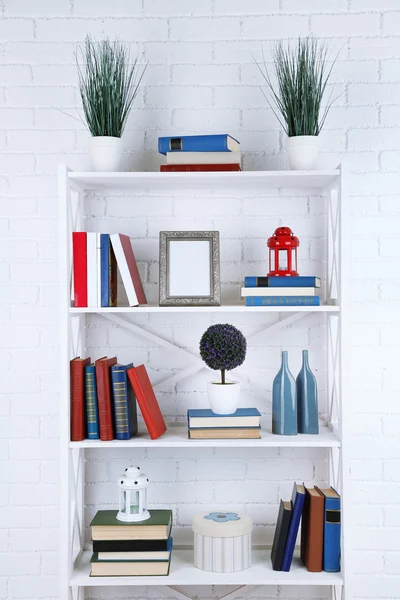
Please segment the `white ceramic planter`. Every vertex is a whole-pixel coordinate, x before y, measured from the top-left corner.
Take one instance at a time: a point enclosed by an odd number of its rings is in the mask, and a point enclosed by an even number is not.
[[[208,396],[211,409],[213,413],[217,414],[226,415],[235,413],[238,407],[240,395],[240,383],[236,382],[229,382],[222,384],[219,382],[208,382]]]
[[[320,152],[320,141],[318,136],[295,136],[286,138],[285,145],[288,156],[290,168],[293,170],[310,170],[314,169]]]
[[[119,171],[121,165],[122,151],[122,139],[117,137],[105,136],[98,136],[96,137],[92,137],[89,144],[89,149],[92,165],[94,171],[109,172]]]

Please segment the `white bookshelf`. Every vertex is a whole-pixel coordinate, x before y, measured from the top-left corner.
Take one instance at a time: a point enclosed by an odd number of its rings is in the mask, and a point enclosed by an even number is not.
[[[344,393],[347,388],[344,369],[346,345],[345,341],[346,293],[348,261],[341,260],[348,243],[345,191],[346,177],[343,165],[334,170],[302,172],[295,171],[196,173],[95,173],[72,172],[64,164],[59,167],[59,214],[61,317],[61,485],[61,509],[64,516],[61,522],[61,600],[85,600],[85,586],[168,586],[171,594],[182,600],[187,596],[170,586],[211,585],[253,586],[257,585],[330,586],[332,598],[344,597],[346,566],[346,545],[347,517],[345,492],[348,467],[346,462],[345,409]],[[84,548],[84,463],[86,450],[125,448],[166,448],[180,449],[190,448],[325,448],[329,456],[328,481],[342,494],[342,573],[309,573],[296,558],[289,573],[275,572],[270,567],[269,551],[260,549],[252,550],[252,568],[238,573],[218,574],[201,571],[193,566],[192,550],[174,549],[169,577],[140,577],[90,578],[90,552]],[[268,327],[277,329],[283,323],[294,323],[308,314],[317,313],[324,321],[327,331],[328,402],[329,406],[327,423],[321,424],[320,435],[275,436],[263,430],[260,440],[189,440],[185,424],[170,424],[166,433],[160,439],[152,440],[143,432],[131,440],[103,442],[98,440],[70,441],[69,361],[74,356],[85,354],[85,325],[87,315],[95,314],[136,331],[138,327],[123,318],[152,313],[193,313],[195,319],[197,313],[230,313],[234,324],[234,315],[276,313],[279,322]],[[242,189],[262,194],[277,188],[288,190],[319,190],[326,217],[326,301],[322,306],[298,307],[249,307],[239,304],[216,307],[163,307],[152,305],[138,307],[94,308],[71,308],[70,291],[71,265],[71,232],[83,228],[85,191],[99,191],[103,194],[124,191],[147,193],[176,190],[211,190],[218,201],[218,191]],[[158,336],[141,330],[142,334],[153,340]],[[190,368],[173,377],[177,379],[190,372]],[[159,342],[168,348],[172,345],[159,338]],[[304,194],[297,201],[304,202]]]

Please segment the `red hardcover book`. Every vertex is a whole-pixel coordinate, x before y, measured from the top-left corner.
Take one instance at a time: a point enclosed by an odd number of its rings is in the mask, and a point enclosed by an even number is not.
[[[135,306],[143,304],[147,304],[147,300],[143,288],[130,240],[129,236],[117,233],[109,235],[120,272],[130,306]]]
[[[73,232],[72,236],[73,250],[73,271],[74,293],[74,307],[87,307],[88,305],[87,265],[87,236],[86,232]]]
[[[160,165],[160,172],[193,172],[216,171],[241,171],[240,164],[236,163],[232,163],[230,164],[195,164],[187,165],[183,164],[179,165]]]
[[[70,361],[70,435],[71,441],[82,441],[85,437],[85,415],[84,392],[84,367],[90,363],[90,358],[82,359],[79,356]]]
[[[100,439],[103,441],[109,441],[114,439],[114,424],[112,400],[110,367],[117,363],[117,357],[109,358],[105,357],[100,359],[96,360],[95,364],[96,376],[96,381],[98,401]]]
[[[151,439],[156,439],[162,435],[167,429],[151,383],[148,376],[147,371],[144,365],[130,368],[127,373],[138,403]]]

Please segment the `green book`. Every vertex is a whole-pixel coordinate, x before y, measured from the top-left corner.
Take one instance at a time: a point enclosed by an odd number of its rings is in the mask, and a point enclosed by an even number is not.
[[[91,562],[91,577],[141,576],[166,576],[169,574],[170,564],[170,560],[164,561],[99,561],[97,554],[96,553],[92,555]]]
[[[96,541],[99,540],[122,540],[167,539],[170,535],[172,524],[172,510],[149,510],[150,514],[150,518],[144,521],[129,523],[117,520],[117,510],[99,510],[90,524],[92,529],[92,539]]]

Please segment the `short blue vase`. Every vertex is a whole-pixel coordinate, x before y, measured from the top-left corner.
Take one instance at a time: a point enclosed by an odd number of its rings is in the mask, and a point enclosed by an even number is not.
[[[294,435],[298,434],[297,415],[296,386],[294,378],[289,369],[288,364],[288,351],[282,351],[282,362],[281,367],[273,382],[272,395],[272,430],[273,434],[284,435]]]
[[[297,399],[298,427],[298,432],[305,434],[319,434],[318,415],[318,405],[317,382],[309,366],[308,355],[308,350],[302,350],[302,367],[296,379]]]

